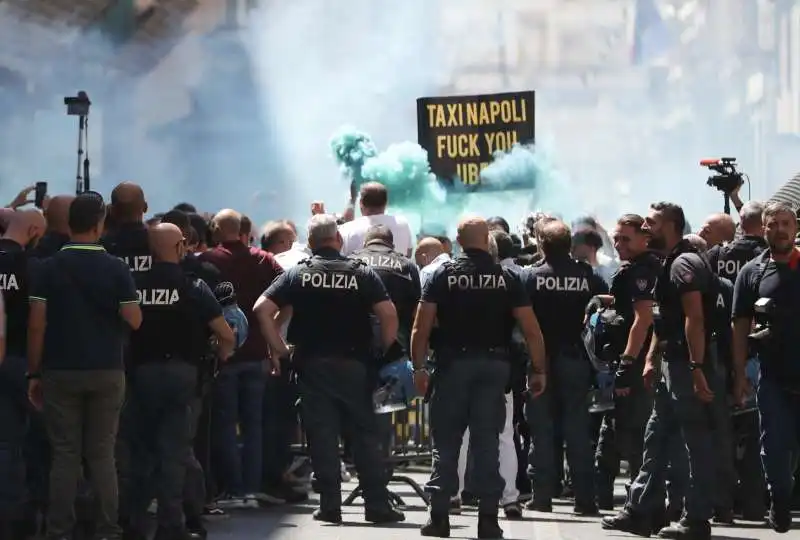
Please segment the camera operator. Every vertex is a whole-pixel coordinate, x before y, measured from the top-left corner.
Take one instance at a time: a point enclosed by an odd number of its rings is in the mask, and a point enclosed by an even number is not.
[[[763,223],[768,249],[743,267],[735,282],[733,312],[733,344],[736,400],[742,404],[749,389],[745,373],[745,364],[748,357],[748,339],[754,318],[759,324],[754,346],[760,361],[760,378],[757,391],[757,402],[760,418],[763,465],[771,496],[771,505],[768,520],[773,529],[780,533],[787,532],[791,526],[791,503],[794,461],[792,457],[800,442],[800,367],[796,352],[796,338],[800,325],[800,253],[793,243],[798,229],[794,210],[787,203],[769,203],[763,212]]]
[[[738,274],[746,263],[760,254],[767,248],[767,244],[763,236],[762,217],[764,206],[761,202],[751,201],[741,207],[740,218],[740,225],[742,236],[724,245],[714,245],[707,251],[707,257],[714,273],[735,283]]]
[[[129,401],[126,407],[126,415],[130,414],[130,478],[128,495],[130,538],[144,538],[148,508],[153,492],[158,496],[157,540],[180,540],[204,537],[202,526],[198,521],[188,533],[184,528],[183,499],[186,457],[191,447],[192,414],[197,394],[199,362],[207,350],[209,328],[217,339],[219,356],[226,360],[234,349],[234,335],[223,317],[221,307],[205,282],[182,271],[180,264],[185,248],[183,234],[176,225],[162,223],[149,229],[150,248],[155,262],[139,283],[143,316],[142,326],[131,336],[131,363]]]
[[[553,492],[560,478],[556,477],[558,458],[555,454],[554,437],[560,423],[567,450],[567,462],[573,478],[575,493],[574,513],[584,515],[597,514],[589,411],[586,402],[591,376],[591,366],[586,358],[581,337],[585,307],[593,296],[607,292],[607,286],[588,263],[577,261],[571,257],[571,231],[565,223],[555,220],[547,222],[542,221],[537,227],[538,244],[543,257],[542,263],[531,267],[525,276],[527,291],[540,324],[549,363],[550,382],[544,394],[537,398],[529,397],[526,406],[526,415],[532,439],[529,464],[532,475],[533,498],[526,508],[551,513]]]
[[[18,210],[8,214],[5,232],[0,240],[0,288],[2,295],[4,319],[1,327],[3,348],[0,358],[0,476],[4,485],[0,493],[0,538],[13,538],[24,537],[19,528],[22,524],[18,517],[22,509],[25,487],[25,465],[23,459],[28,411],[25,373],[27,368],[28,289],[32,270],[29,255],[24,248],[35,244],[45,231],[45,220],[37,210]]]
[[[653,311],[654,330],[643,373],[646,388],[653,386],[655,373],[654,355],[663,350],[662,380],[657,383],[653,411],[647,425],[644,446],[643,464],[637,477],[632,482],[626,505],[619,514],[602,519],[603,528],[648,536],[662,524],[655,519],[664,502],[664,479],[670,459],[671,445],[682,433],[688,454],[691,475],[683,517],[677,524],[659,530],[659,537],[705,539],[711,537],[709,521],[713,513],[714,468],[712,431],[713,415],[710,404],[714,396],[713,372],[708,350],[711,332],[710,328],[718,291],[709,265],[682,237],[686,222],[683,209],[676,204],[661,202],[652,205],[642,230],[650,236],[649,248],[662,251],[666,258],[656,289]]]
[[[271,362],[275,371],[280,371],[289,352],[275,317],[279,311],[292,310],[288,338],[295,348],[291,368],[297,373],[304,424],[309,436],[311,458],[320,493],[320,508],[314,512],[314,520],[341,524],[341,474],[338,445],[341,428],[350,424],[357,468],[365,501],[365,520],[374,523],[390,523],[404,520],[404,515],[390,506],[378,424],[372,403],[372,390],[377,382],[373,357],[371,313],[376,316],[381,327],[382,346],[387,349],[397,341],[397,314],[379,277],[361,261],[340,256],[342,241],[334,215],[318,214],[309,219],[308,241],[314,255],[279,276],[257,301],[254,310],[272,352]]]
[[[141,322],[141,312],[135,287],[128,267],[117,258],[109,255],[99,244],[107,211],[100,195],[93,192],[85,192],[74,199],[69,208],[70,241],[54,256],[43,261],[37,271],[30,290],[30,313],[28,327],[28,360],[29,398],[36,408],[42,408],[53,453],[47,514],[47,531],[54,539],[71,535],[75,521],[74,506],[83,459],[96,499],[96,535],[114,538],[118,536],[118,486],[114,451],[125,387],[122,352],[129,327],[136,330]]]
[[[661,264],[658,258],[648,250],[648,237],[643,230],[644,218],[634,214],[626,214],[619,219],[612,236],[614,247],[623,263],[612,279],[610,293],[611,304],[620,320],[610,336],[609,351],[617,366],[615,380],[615,409],[606,414],[603,419],[596,450],[596,465],[599,509],[608,510],[613,509],[614,480],[619,470],[620,458],[627,459],[630,477],[635,479],[642,464],[642,443],[652,404],[652,400],[645,388],[641,377],[652,325],[652,308],[654,300],[656,282],[661,270]]]

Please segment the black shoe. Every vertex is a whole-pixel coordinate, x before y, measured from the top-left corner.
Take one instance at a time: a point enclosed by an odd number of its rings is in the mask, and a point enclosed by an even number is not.
[[[365,510],[365,521],[375,524],[383,524],[403,522],[405,519],[405,515],[401,512],[392,508],[388,508],[380,510],[373,510],[369,509]]]
[[[338,525],[342,523],[342,519],[341,510],[325,510],[318,508],[313,512],[312,516],[315,521],[319,521],[328,523]]]
[[[598,507],[593,503],[575,503],[573,510],[573,514],[580,516],[595,516],[599,515]]]
[[[682,517],[683,513],[683,507],[680,505],[672,503],[667,504],[666,517],[667,521],[671,523],[680,521]]]
[[[614,509],[614,502],[613,497],[609,498],[604,496],[602,497],[598,497],[597,501],[597,505],[600,510],[606,510],[606,511]]]
[[[193,540],[206,540],[208,533],[203,524],[201,519],[187,519],[186,524],[186,529],[189,534],[189,537]]]
[[[552,513],[552,501],[547,501],[532,499],[524,506],[528,510],[546,513]]]
[[[679,522],[661,529],[658,533],[658,538],[681,540],[711,540],[711,528],[709,523],[704,521],[696,522],[690,521],[682,518]]]
[[[139,531],[127,526],[122,529],[122,540],[146,540],[147,536]]]
[[[518,502],[513,502],[503,506],[503,509],[506,519],[513,521],[517,521],[522,519],[523,515],[523,510],[521,504]]]
[[[426,523],[420,530],[421,536],[430,537],[449,538],[450,534],[450,529],[449,516],[445,515],[441,516],[437,515],[431,515]]]
[[[184,529],[179,527],[171,528],[159,527],[157,529],[153,540],[191,540],[188,532]]]
[[[650,537],[652,530],[650,520],[642,516],[627,509],[624,509],[613,516],[604,517],[601,521],[601,527],[605,530],[614,530],[628,533],[643,537]]]
[[[451,498],[449,510],[449,514],[454,515],[460,515],[462,512],[462,507],[460,498]]]
[[[477,530],[477,539],[503,539],[503,530],[499,525],[498,520],[496,515],[479,515]]]
[[[734,517],[734,513],[732,509],[716,509],[714,512],[713,521],[714,523],[730,525],[735,525]]]
[[[479,502],[477,497],[471,493],[466,491],[462,491],[461,498],[461,502],[462,506],[473,507],[477,507]]]
[[[767,517],[767,522],[774,531],[778,533],[785,533],[789,531],[791,527],[791,512],[789,504],[783,504],[773,501]]]
[[[655,510],[651,514],[651,532],[657,532],[666,527],[670,525],[669,513],[665,506],[661,505]],[[677,521],[681,520],[679,515],[674,521]]]

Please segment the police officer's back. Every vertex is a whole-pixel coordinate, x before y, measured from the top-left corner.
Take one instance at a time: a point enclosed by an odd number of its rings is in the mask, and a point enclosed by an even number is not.
[[[148,241],[148,230],[142,219],[147,207],[141,187],[133,183],[123,182],[112,190],[110,212],[114,225],[102,238],[101,243],[108,253],[122,259],[129,267],[138,286],[138,282],[149,269],[152,263],[152,258]]]
[[[373,313],[380,323],[382,344],[386,348],[395,343],[397,332],[397,315],[384,286],[375,272],[360,260],[344,257],[339,253],[342,243],[334,216],[321,214],[311,217],[308,228],[308,241],[314,255],[279,276],[256,303],[254,310],[273,352],[272,362],[276,370],[280,370],[280,359],[289,354],[274,316],[278,311],[291,309],[292,316],[288,331],[288,341],[294,345],[293,367],[298,373],[304,424],[312,443],[310,450],[321,497],[320,508],[313,515],[318,521],[341,523],[341,482],[338,442],[342,428],[350,428],[358,457],[356,464],[365,501],[365,520],[377,523],[400,521],[405,517],[390,507],[379,432],[372,404],[372,390],[377,382],[377,365],[373,365],[372,328],[370,317]]]
[[[765,205],[756,201],[750,201],[743,206],[740,213],[740,224],[743,235],[727,244],[714,246],[708,250],[707,256],[712,269],[719,276],[727,279],[734,283],[738,274],[746,263],[762,253],[767,247],[762,231],[762,215]]]
[[[174,224],[159,224],[150,229],[150,244],[155,260],[150,271],[141,277],[139,293],[143,316],[142,325],[131,337],[131,385],[127,412],[133,425],[130,441],[131,460],[130,481],[128,497],[130,526],[134,534],[145,532],[147,510],[154,491],[158,493],[158,531],[156,537],[160,540],[182,540],[186,537],[182,507],[186,459],[191,444],[190,423],[190,404],[198,392],[198,360],[207,348],[209,328],[217,338],[219,355],[225,360],[235,348],[233,334],[222,315],[222,310],[213,294],[202,280],[184,274],[179,264],[184,249],[182,232]],[[151,479],[157,468],[159,489],[153,490]]]
[[[364,248],[355,252],[350,256],[360,259],[374,270],[378,275],[386,288],[390,298],[395,305],[399,321],[398,338],[405,351],[409,351],[410,343],[410,334],[414,316],[421,292],[419,272],[415,264],[410,261],[407,257],[395,251],[393,245],[393,235],[390,229],[384,225],[374,225],[367,230]]]
[[[470,428],[470,443],[475,455],[474,481],[480,501],[478,527],[478,538],[497,538],[503,535],[496,518],[504,484],[498,470],[499,436],[504,424],[506,388],[510,383],[509,349],[515,324],[519,324],[534,365],[533,391],[538,393],[544,390],[543,345],[536,320],[516,269],[502,267],[489,253],[489,228],[484,220],[477,218],[463,220],[458,229],[458,241],[463,249],[462,255],[441,265],[426,282],[412,331],[412,357],[418,391],[425,392],[428,383],[425,365],[434,320],[438,319],[438,335],[435,346],[436,369],[431,400],[431,429],[437,456],[427,489],[431,494],[430,519],[421,531],[423,536],[447,537],[450,531],[448,514],[450,498],[458,493],[457,463],[465,428]]]

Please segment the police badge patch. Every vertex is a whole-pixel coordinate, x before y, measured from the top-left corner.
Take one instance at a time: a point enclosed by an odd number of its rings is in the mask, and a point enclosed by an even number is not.
[[[636,282],[637,289],[640,291],[645,291],[649,282],[645,279],[637,279]]]
[[[678,273],[680,277],[687,284],[692,282],[694,277],[694,273],[690,270],[688,269],[679,270],[679,272]]]

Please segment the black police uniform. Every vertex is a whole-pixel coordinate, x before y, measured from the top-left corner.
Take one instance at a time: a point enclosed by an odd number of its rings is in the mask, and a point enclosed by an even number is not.
[[[416,265],[405,256],[395,251],[392,246],[380,240],[372,240],[361,250],[355,252],[350,256],[360,259],[374,270],[378,275],[386,288],[390,298],[395,305],[399,320],[398,340],[405,350],[409,351],[411,330],[417,306],[421,293],[419,271]]]
[[[591,378],[591,366],[585,355],[581,337],[586,305],[593,296],[607,292],[605,281],[594,273],[590,265],[565,257],[546,259],[540,265],[531,267],[525,275],[526,288],[540,325],[548,357],[548,384],[544,394],[535,399],[529,396],[526,406],[526,415],[532,439],[529,460],[533,491],[532,508],[549,511],[556,486],[560,478],[554,477],[557,470],[554,442],[556,422],[560,422],[567,448],[567,460],[573,480],[576,511],[590,513],[596,512],[590,416],[587,405],[587,395]]]
[[[457,465],[465,429],[470,428],[470,451],[474,459],[472,478],[479,504],[479,514],[491,519],[496,518],[504,484],[499,472],[499,437],[505,422],[505,395],[510,376],[509,349],[515,322],[512,310],[530,305],[517,271],[495,263],[490,254],[482,250],[466,249],[462,255],[438,267],[424,287],[421,302],[437,304],[438,338],[433,346],[436,357],[435,381],[430,404],[431,435],[435,446],[433,468],[426,490],[431,493],[431,516],[440,518],[448,514],[450,498],[458,494],[459,484]]]
[[[201,280],[185,275],[178,264],[156,262],[141,278],[138,292],[143,313],[142,326],[132,334],[130,348],[129,394],[125,414],[129,415],[130,477],[128,488],[128,516],[132,528],[141,531],[153,493],[158,497],[158,524],[165,532],[179,534],[183,529],[183,494],[187,455],[191,445],[190,422],[190,404],[197,394],[198,359],[207,346],[209,321],[222,316],[222,310],[208,286]]]
[[[26,490],[25,479],[25,463],[23,459],[28,414],[27,385],[25,374],[27,367],[28,284],[31,269],[29,256],[21,245],[9,239],[0,239],[0,290],[2,291],[6,314],[6,355],[0,367],[0,476],[3,480],[0,492],[0,537],[11,532],[7,528],[18,519]]]
[[[103,237],[101,243],[108,253],[123,260],[128,264],[138,288],[138,282],[150,268],[152,264],[152,258],[149,243],[147,226],[142,223],[126,223],[118,226]]]
[[[760,422],[762,451],[761,456],[773,503],[770,518],[775,528],[775,521],[786,523],[792,494],[793,460],[790,456],[800,444],[800,363],[797,358],[795,345],[800,326],[800,257],[795,249],[788,263],[778,263],[772,260],[768,249],[743,267],[735,283],[733,309],[733,318],[753,318],[755,314],[754,304],[761,298],[772,300],[773,306],[767,318],[771,332],[770,338],[759,343],[757,349],[760,362],[760,377],[756,393]]]
[[[620,459],[624,458],[628,463],[631,478],[635,478],[642,463],[642,441],[652,405],[650,394],[645,390],[641,374],[650,340],[648,335],[632,369],[634,374],[628,396],[615,396],[615,409],[604,416],[595,453],[595,466],[597,478],[598,503],[602,509],[612,509],[614,480],[619,470]],[[624,352],[635,317],[634,304],[641,301],[654,301],[657,278],[661,271],[661,262],[654,254],[647,252],[624,262],[612,279],[610,290],[615,311],[621,319],[621,323],[612,336],[611,353],[617,358]]]
[[[724,245],[718,245],[710,248],[706,254],[712,270],[718,275],[729,280],[734,283],[739,272],[744,265],[767,249],[767,244],[763,237],[759,236],[744,236]]]
[[[654,328],[663,356],[661,364],[662,378],[656,385],[653,410],[646,428],[643,463],[638,475],[632,482],[625,510],[618,516],[604,519],[604,528],[646,528],[649,532],[654,526],[652,516],[663,509],[665,478],[669,462],[674,461],[674,442],[683,436],[687,451],[691,478],[686,492],[684,517],[678,528],[691,527],[692,531],[702,537],[709,535],[708,522],[713,513],[715,474],[712,429],[714,421],[713,407],[698,400],[694,393],[692,371],[685,334],[685,317],[682,307],[682,296],[690,292],[700,292],[703,300],[703,313],[706,329],[706,348],[708,352],[718,290],[717,283],[707,262],[687,241],[682,240],[665,259],[664,267],[656,288],[656,303],[654,307]],[[705,359],[696,359],[703,363],[702,369],[712,393],[717,387],[712,355],[707,354]]]
[[[369,521],[384,521],[390,511],[384,461],[380,443],[380,432],[372,404],[372,392],[377,381],[377,370],[372,353],[372,326],[370,317],[374,305],[390,299],[378,275],[359,260],[342,257],[334,248],[323,248],[276,278],[263,295],[280,307],[291,306],[293,315],[288,328],[287,339],[295,348],[291,365],[297,373],[304,426],[311,444],[309,449],[321,498],[318,518],[325,521],[339,521],[341,504],[341,475],[339,455],[339,437],[344,429],[351,435],[358,474],[365,501],[365,518]]]

